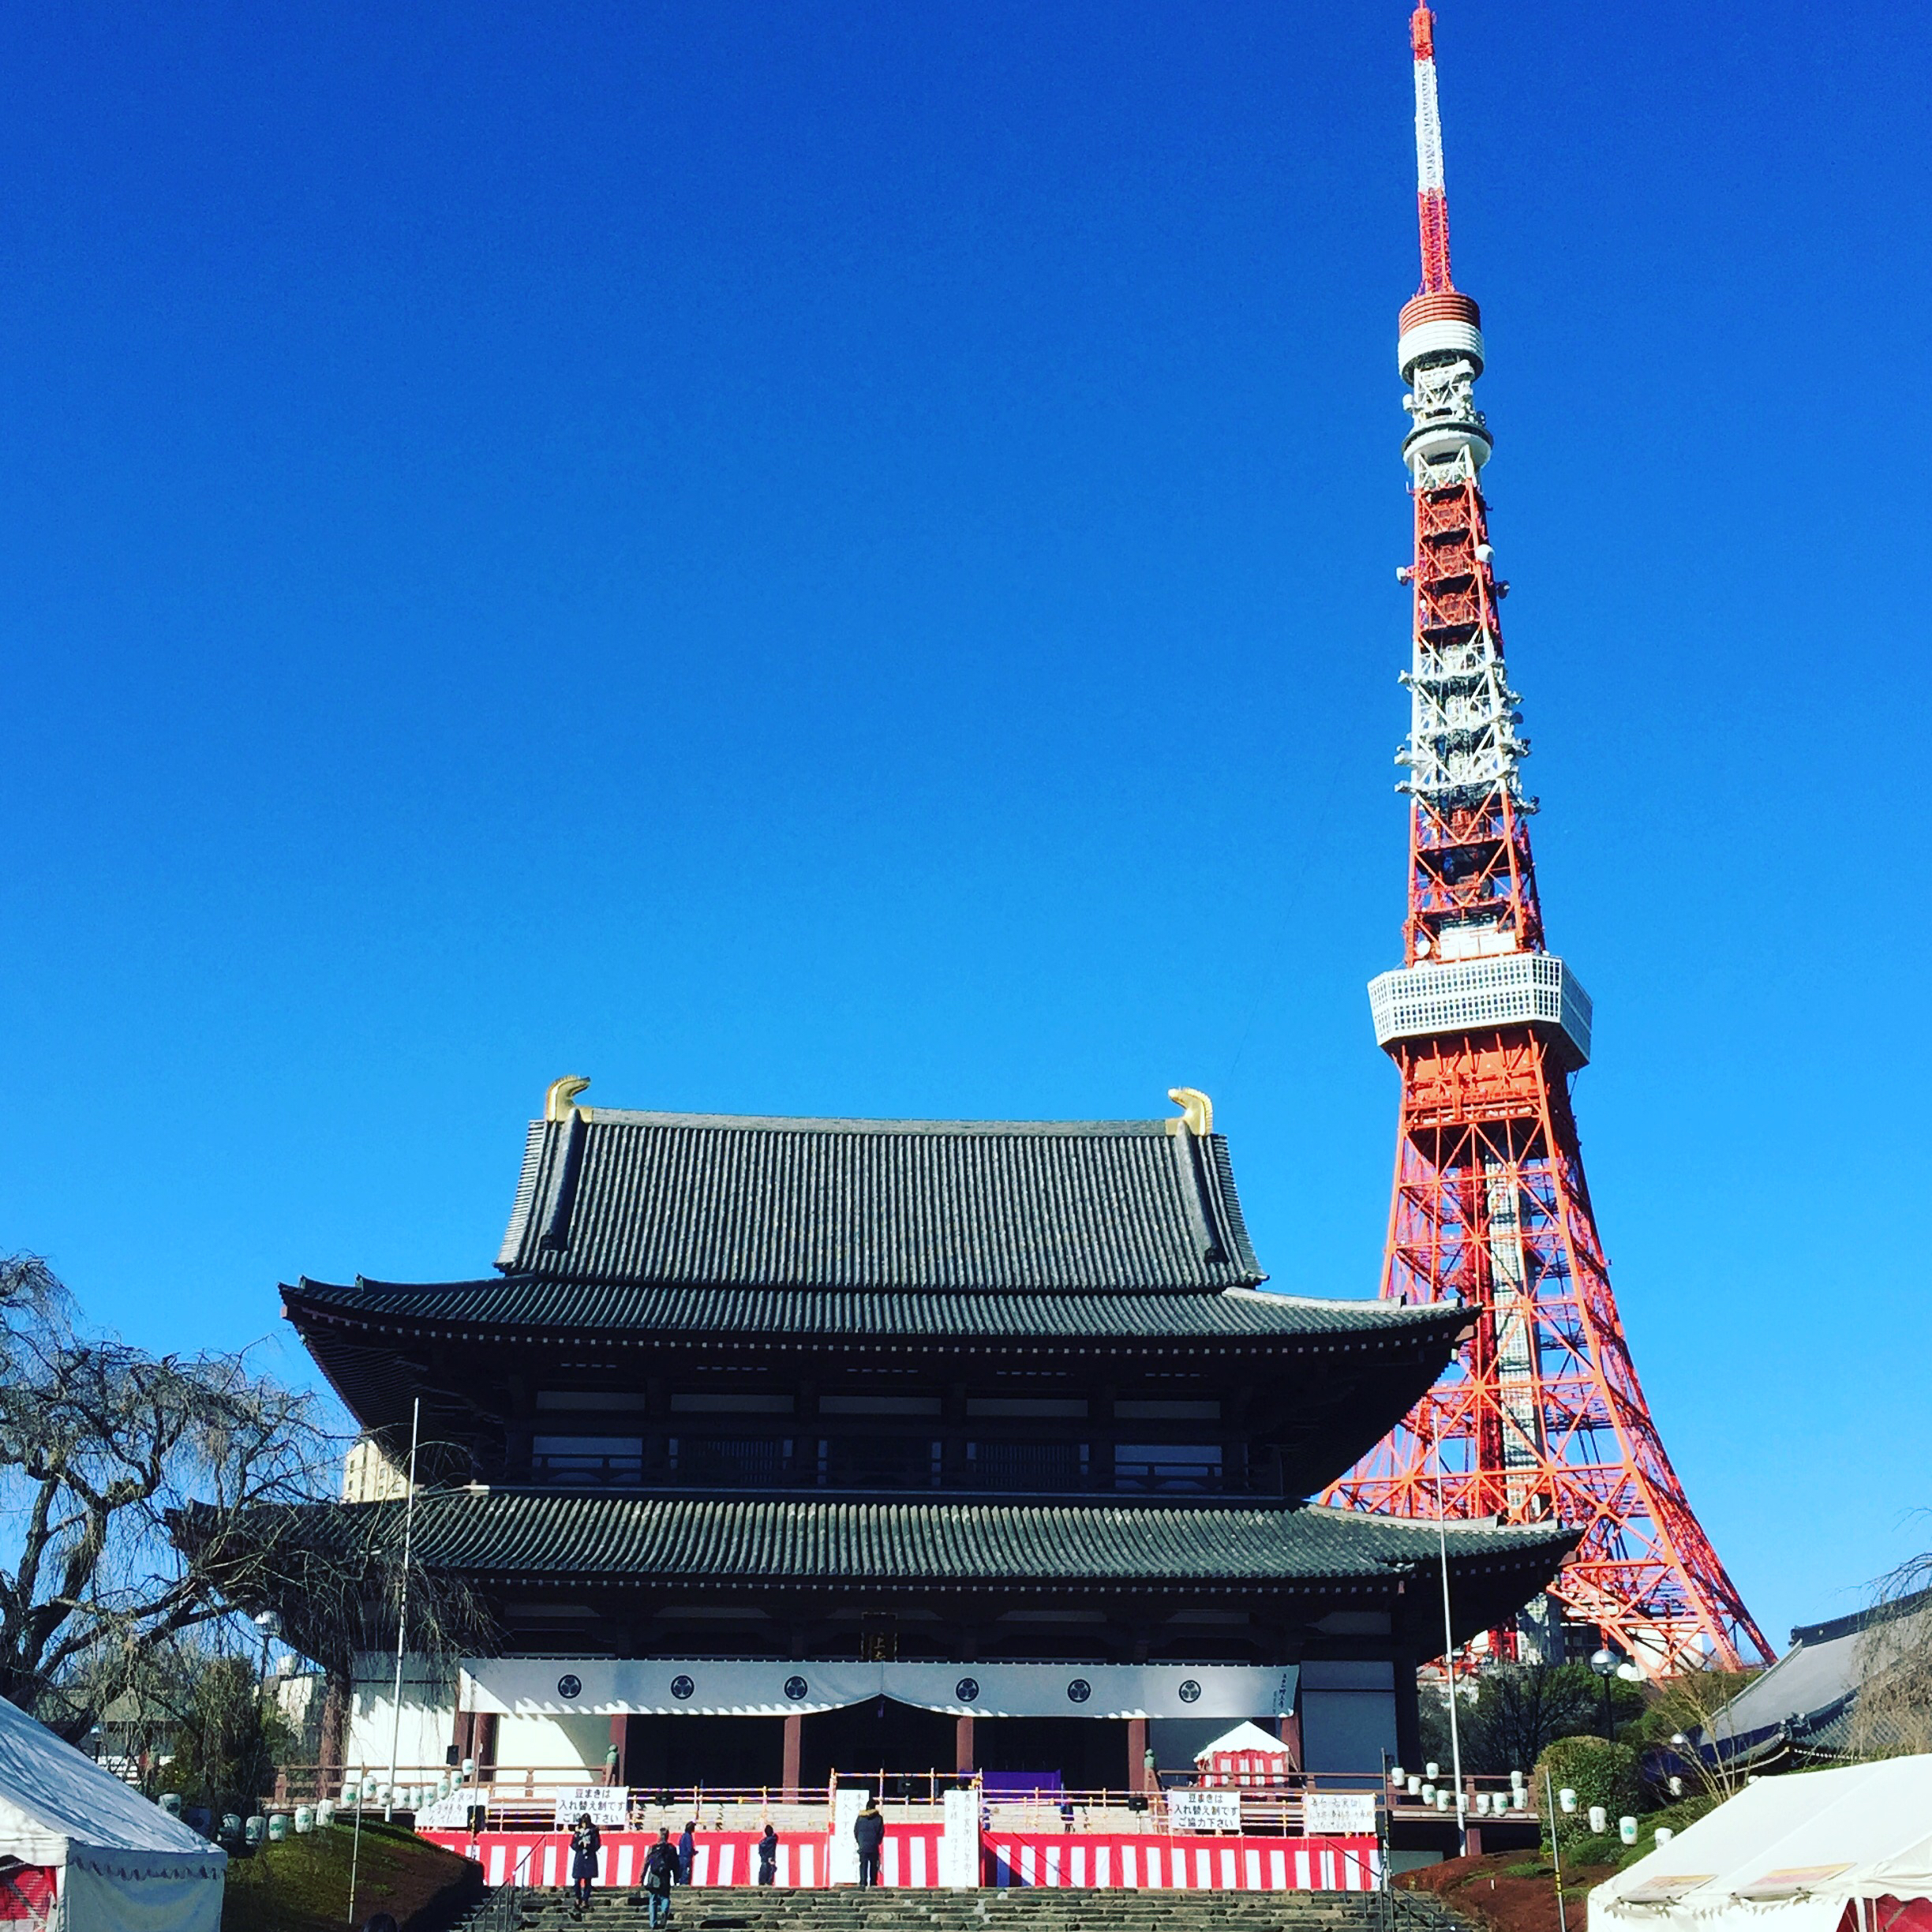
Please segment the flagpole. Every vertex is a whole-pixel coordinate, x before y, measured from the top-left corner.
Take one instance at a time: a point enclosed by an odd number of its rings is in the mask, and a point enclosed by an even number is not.
[[[1439,1418],[1432,1413],[1435,1465],[1435,1486],[1438,1526],[1449,1717],[1459,1855],[1467,1855],[1468,1844],[1465,1792],[1461,1761],[1455,1671],[1455,1645],[1452,1627],[1443,1485],[1442,1451]]]
[[[414,1401],[408,1477],[394,1683],[391,1743],[384,1815],[385,1823],[391,1821],[395,1806],[395,1782],[397,1775],[407,1607],[421,1407],[419,1395]]]

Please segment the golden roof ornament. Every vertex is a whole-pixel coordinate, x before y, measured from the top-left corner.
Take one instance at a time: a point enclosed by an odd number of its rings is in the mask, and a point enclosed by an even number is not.
[[[567,1074],[551,1082],[545,1092],[544,1119],[547,1123],[567,1122],[575,1113],[588,1119],[590,1110],[576,1108],[574,1104],[577,1096],[587,1089],[591,1083],[587,1077]]]

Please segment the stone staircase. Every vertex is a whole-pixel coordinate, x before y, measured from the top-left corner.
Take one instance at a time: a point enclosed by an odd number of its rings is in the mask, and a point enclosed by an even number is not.
[[[1470,1924],[1426,1894],[1047,1889],[981,1889],[962,1891],[841,1888],[832,1889],[693,1889],[674,1894],[672,1932],[1473,1932]],[[517,1895],[514,1919],[494,1900],[466,1923],[481,1932],[564,1932],[582,1925],[586,1932],[646,1932],[648,1907],[642,1892],[598,1892],[582,1921],[564,1891],[526,1891]]]

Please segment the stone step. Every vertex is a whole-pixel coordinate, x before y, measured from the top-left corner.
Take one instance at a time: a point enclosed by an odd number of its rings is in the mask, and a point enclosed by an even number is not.
[[[1467,1932],[1460,1922],[1433,1900],[1354,1893],[1084,1890],[1040,1888],[983,1889],[957,1893],[890,1889],[796,1891],[748,1888],[706,1896],[701,1889],[676,1895],[670,1924],[676,1932],[882,1932],[901,1927],[916,1932]],[[581,1925],[591,1932],[640,1932],[649,1925],[648,1904],[641,1893],[597,1893],[582,1919],[565,1892],[521,1893],[517,1919],[525,1932],[558,1932]]]

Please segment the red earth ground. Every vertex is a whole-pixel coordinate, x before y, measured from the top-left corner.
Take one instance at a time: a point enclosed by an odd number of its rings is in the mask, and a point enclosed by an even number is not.
[[[1454,1859],[1399,1875],[1397,1883],[1404,1889],[1430,1892],[1454,1909],[1500,1932],[1561,1932],[1553,1876],[1546,1866],[1528,1876],[1540,1863],[1535,1852],[1525,1850]],[[1612,1874],[1613,1866],[1583,1866],[1564,1870],[1564,1909],[1569,1932],[1585,1932],[1586,1896],[1589,1889]]]

